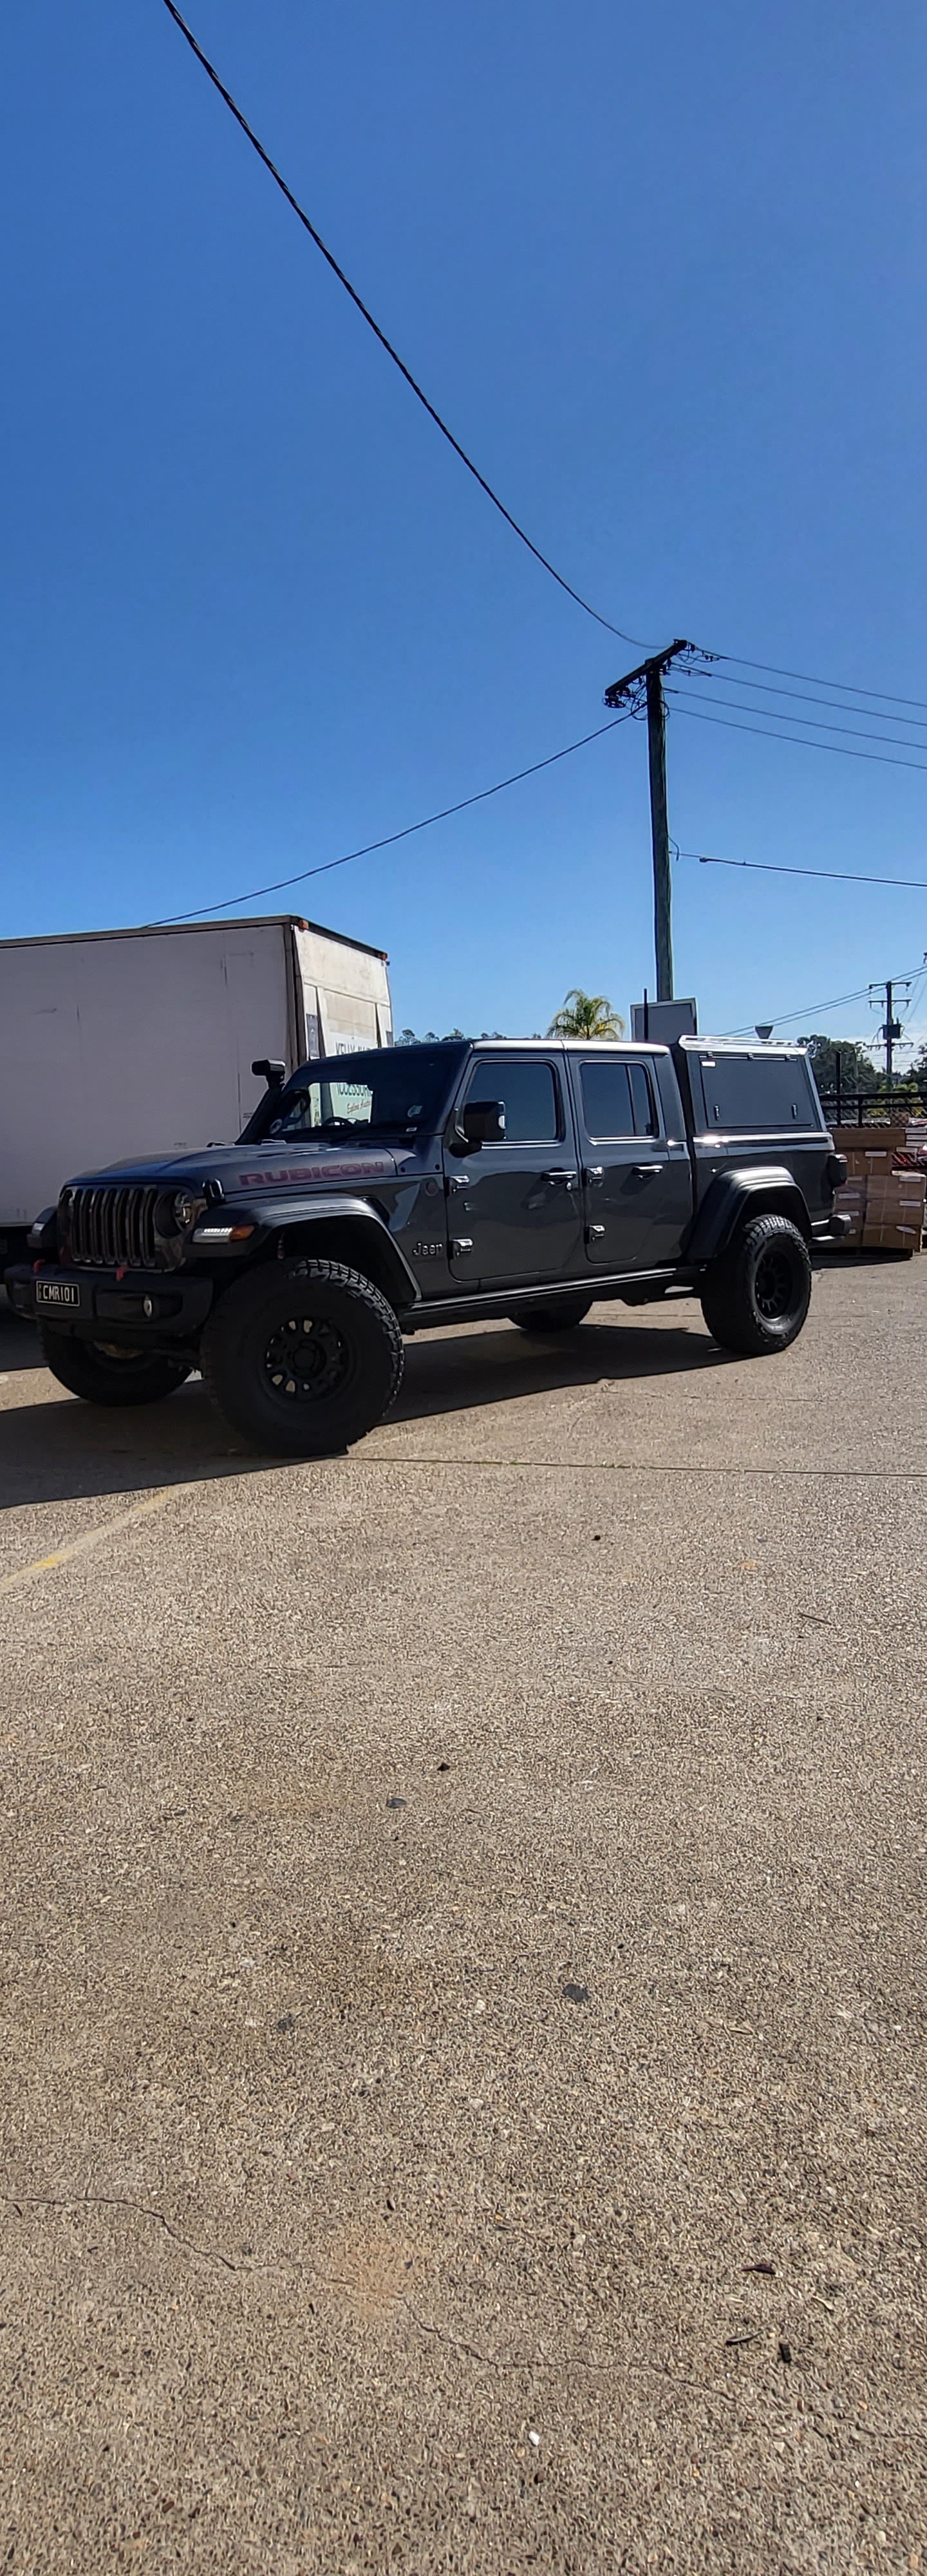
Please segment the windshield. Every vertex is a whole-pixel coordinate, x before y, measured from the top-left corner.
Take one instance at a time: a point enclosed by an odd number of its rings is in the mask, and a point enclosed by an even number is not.
[[[407,1136],[435,1127],[440,1121],[464,1048],[440,1045],[388,1048],[331,1058],[298,1069],[282,1091],[264,1101],[247,1131],[250,1136],[332,1139]]]

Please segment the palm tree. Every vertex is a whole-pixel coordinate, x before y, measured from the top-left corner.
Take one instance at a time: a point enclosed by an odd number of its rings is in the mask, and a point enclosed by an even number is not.
[[[579,988],[572,988],[560,1010],[556,1013],[548,1031],[549,1036],[576,1038],[584,1040],[605,1040],[618,1038],[624,1034],[624,1021],[605,996],[591,996]]]

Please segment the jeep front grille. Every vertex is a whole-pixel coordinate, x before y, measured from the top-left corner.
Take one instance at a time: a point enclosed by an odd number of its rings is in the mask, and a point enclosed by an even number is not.
[[[71,1261],[80,1266],[151,1268],[164,1266],[164,1249],[155,1235],[155,1209],[161,1192],[152,1186],[81,1186],[64,1193],[61,1209],[61,1232],[70,1249]]]

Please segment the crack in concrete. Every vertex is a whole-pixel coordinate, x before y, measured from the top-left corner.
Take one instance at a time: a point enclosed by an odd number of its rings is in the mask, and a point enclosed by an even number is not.
[[[422,2317],[409,2300],[400,2292],[399,2301],[421,2332],[445,2344],[450,2348],[485,2367],[508,2373],[540,2371],[561,2371],[579,2368],[591,2374],[602,2374],[618,2369],[641,2375],[657,2376],[673,2385],[683,2387],[699,2395],[714,2396],[727,2403],[736,2403],[744,2392],[712,2383],[695,2380],[671,2370],[667,2364],[638,2359],[613,2348],[602,2358],[591,2359],[577,2350],[556,2361],[539,2356],[504,2356],[487,2352]]]
[[[70,2197],[23,2195],[18,2199],[11,2194],[3,2194],[2,2198],[21,2218],[26,2210],[72,2211],[97,2208],[120,2210],[148,2219],[159,2225],[171,2239],[203,2260],[217,2264],[232,2274],[263,2267],[237,2264],[218,2250],[202,2246],[174,2226],[162,2209],[124,2196],[87,2193]]]
[[[780,2429],[795,2422],[793,2411],[783,2405],[775,2414],[768,2413],[756,2388],[724,2386],[674,2371],[664,2362],[645,2360],[614,2348],[592,2359],[578,2349],[553,2361],[539,2354],[509,2356],[488,2351],[424,2317],[405,2293],[399,2291],[394,2300],[421,2334],[483,2368],[502,2374],[565,2373],[575,2369],[599,2377],[615,2371],[658,2379],[702,2398],[714,2398],[732,2407],[746,2404],[763,2418],[768,2429]],[[204,2246],[175,2227],[161,2207],[118,2195],[90,2194],[61,2197],[4,2193],[0,2198],[21,2217],[28,2210],[77,2211],[97,2208],[123,2211],[156,2223],[182,2249],[236,2277],[305,2272],[315,2287],[353,2292],[354,2284],[348,2277],[322,2272],[310,2263],[283,2264],[236,2263],[218,2249]],[[844,2426],[823,2426],[809,2413],[806,2424],[829,2448]],[[889,2428],[858,2424],[851,2429],[872,2441],[898,2438]]]

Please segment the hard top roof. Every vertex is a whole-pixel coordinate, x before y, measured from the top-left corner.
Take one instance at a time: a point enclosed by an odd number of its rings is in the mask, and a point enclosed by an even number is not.
[[[574,1052],[582,1056],[590,1051],[653,1056],[656,1052],[670,1056],[676,1044],[687,1052],[774,1057],[804,1055],[807,1051],[796,1041],[765,1042],[747,1038],[720,1038],[700,1034],[682,1036],[671,1045],[659,1040],[641,1041],[624,1038],[590,1040],[570,1037],[507,1039],[481,1039],[470,1042],[477,1051],[498,1053],[507,1049],[548,1051],[552,1048]]]

